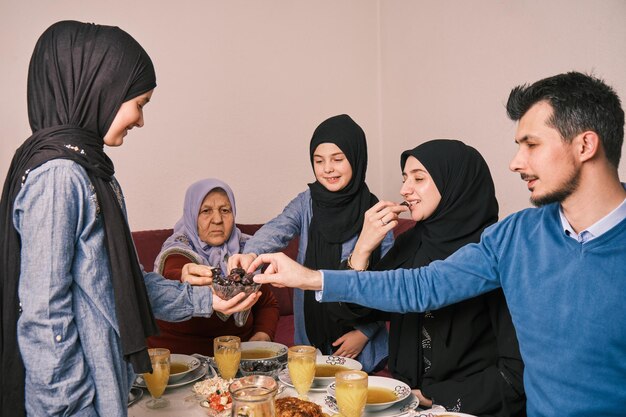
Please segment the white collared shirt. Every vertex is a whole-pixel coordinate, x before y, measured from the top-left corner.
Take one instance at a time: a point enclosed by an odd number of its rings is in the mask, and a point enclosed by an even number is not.
[[[566,218],[561,207],[559,208],[559,212],[562,225],[565,234],[581,243],[587,242],[595,238],[600,236],[612,228],[626,218],[626,198],[621,204],[601,219],[586,229],[577,234],[572,227]],[[626,190],[626,183],[622,183],[622,185]]]

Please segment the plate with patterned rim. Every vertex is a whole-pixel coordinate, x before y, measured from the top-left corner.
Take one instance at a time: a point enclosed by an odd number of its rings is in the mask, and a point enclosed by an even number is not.
[[[204,364],[199,367],[193,371],[186,375],[180,380],[173,383],[168,383],[166,388],[174,388],[186,385],[196,381],[202,378],[208,374],[208,377],[212,377],[215,376],[214,369]],[[137,375],[133,384],[133,386],[148,389],[143,378],[141,375]]]
[[[411,393],[411,388],[405,383],[399,380],[387,377],[375,376],[368,376],[368,388],[376,387],[379,388],[383,388],[390,391],[395,395],[395,399],[389,402],[372,404],[366,404],[365,409],[366,412],[380,411],[406,399]],[[330,396],[335,397],[335,382],[332,382],[328,387],[327,392]]]
[[[421,412],[414,417],[476,417],[475,415],[465,414],[467,413],[452,412],[444,410],[426,410]]]
[[[337,372],[340,370],[362,370],[362,364],[354,359],[332,355],[318,355],[316,359],[316,366],[326,365],[342,367],[334,371]],[[313,383],[313,387],[326,387],[335,380],[334,374],[331,376],[315,376]]]
[[[283,383],[290,387],[294,388],[294,386],[291,380],[288,370],[288,368],[285,368],[278,373],[278,379]],[[312,385],[310,389],[310,391],[319,392],[324,392],[327,390],[327,386],[325,385],[322,386]]]
[[[415,395],[412,393],[402,401],[396,403],[389,407],[379,411],[364,411],[361,417],[398,417],[403,416],[411,411],[419,409],[419,401]],[[324,407],[335,414],[339,413],[336,402],[336,400],[333,396],[327,395],[324,399]]]

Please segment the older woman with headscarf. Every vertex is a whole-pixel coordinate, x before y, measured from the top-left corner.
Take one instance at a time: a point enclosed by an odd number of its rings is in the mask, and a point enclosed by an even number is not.
[[[393,314],[384,317],[390,319],[389,369],[393,376],[406,382],[414,389],[423,406],[442,405],[448,410],[488,416],[525,416],[525,398],[522,378],[523,365],[514,328],[502,291],[498,289],[478,297],[426,313]],[[498,220],[498,208],[493,181],[486,163],[477,150],[457,140],[431,140],[401,154],[403,184],[400,191],[406,203],[380,202],[367,212],[364,228],[355,247],[352,264],[357,269],[383,270],[416,268],[447,257],[466,244],[479,241],[484,229]],[[367,256],[390,228],[395,226],[399,213],[406,211],[407,207],[416,225],[399,236],[385,257],[371,268],[366,268]]]
[[[217,179],[205,179],[196,182],[187,189],[184,202],[183,215],[174,227],[173,233],[165,242],[155,261],[154,270],[169,279],[180,281],[183,267],[189,262],[220,268],[223,274],[228,274],[227,261],[231,255],[240,253],[250,236],[242,233],[235,225],[236,212],[235,197],[230,187],[225,183]],[[197,353],[213,356],[213,338],[222,335],[238,335],[242,341],[271,341],[275,335],[279,314],[278,304],[269,286],[262,286],[261,296],[250,312],[246,311],[229,315],[218,312],[209,318],[193,318],[183,322],[173,323],[157,320],[160,331],[160,335],[149,338],[149,345],[168,348],[173,352],[186,354]]]
[[[310,159],[316,181],[309,184],[309,189],[301,193],[288,204],[280,215],[265,224],[246,244],[243,255],[233,256],[231,264],[247,267],[257,255],[282,249],[295,237],[299,236],[298,262],[311,268],[338,269],[349,257],[361,230],[365,211],[379,200],[371,193],[365,181],[367,164],[367,147],[365,134],[359,125],[346,114],[328,118],[315,129],[309,147]],[[333,354],[357,359],[368,373],[383,364],[387,356],[387,331],[384,322],[373,322],[368,319],[369,309],[356,309],[349,311],[339,304],[321,304],[315,301],[313,292],[294,290],[294,308],[295,344],[315,345],[325,355]],[[390,231],[373,250],[370,257],[372,263],[377,262],[394,241]]]
[[[69,21],[53,24],[39,38],[31,59],[28,77],[28,113],[32,134],[15,153],[5,183],[0,204],[1,354],[0,416],[47,415],[126,416],[130,385],[137,373],[152,372],[145,339],[157,331],[152,309],[157,317],[172,320],[183,320],[195,315],[207,315],[210,306],[231,313],[249,308],[256,300],[256,293],[246,299],[220,300],[206,287],[196,287],[167,280],[157,274],[144,274],[138,262],[127,221],[122,191],[114,176],[114,165],[104,152],[103,146],[120,146],[130,129],[143,126],[143,108],[150,101],[156,81],[153,65],[145,50],[128,34],[119,28]],[[187,267],[186,276],[194,267]]]

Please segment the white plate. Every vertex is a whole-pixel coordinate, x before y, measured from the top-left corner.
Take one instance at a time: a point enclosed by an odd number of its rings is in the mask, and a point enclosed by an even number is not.
[[[395,404],[383,410],[377,411],[369,411],[365,410],[361,417],[403,417],[409,411],[418,409],[419,401],[415,395],[412,392],[406,399]],[[337,407],[335,398],[329,395],[324,398],[324,406],[333,413],[337,413],[339,412]]]
[[[278,379],[285,384],[291,387],[294,387],[289,375],[288,369],[286,368],[282,370],[281,370],[278,375]],[[325,392],[328,386],[324,385],[315,385],[314,381],[309,391],[320,392]]]
[[[209,367],[206,365],[202,365],[193,371],[184,376],[181,380],[174,383],[168,383],[167,388],[173,388],[183,386],[189,384],[198,380],[208,374],[208,377],[214,377],[215,375],[213,368]],[[137,375],[133,385],[140,388],[147,388],[147,387],[143,378],[141,375]]]
[[[329,365],[338,365],[343,366],[351,370],[362,370],[362,365],[356,360],[339,356],[327,355],[318,355],[316,359],[316,365],[320,365],[324,364]],[[322,386],[326,387],[335,380],[335,376],[329,377],[315,377],[313,384],[315,386]]]
[[[477,417],[474,415],[472,415],[464,413],[454,412],[435,410],[425,410],[423,411],[419,411],[421,412],[414,417],[418,417],[445,416],[466,417]]]
[[[261,349],[274,351],[275,355],[270,357],[264,358],[258,358],[263,360],[276,359],[285,356],[285,361],[288,350],[287,346],[279,343],[274,342],[256,341],[241,342],[241,348],[242,352],[246,350]],[[257,359],[241,359],[244,361],[257,360]]]
[[[392,378],[376,376],[368,376],[368,387],[379,387],[388,389],[394,392],[396,396],[396,400],[391,402],[375,404],[366,404],[365,409],[366,412],[380,411],[390,407],[395,404],[406,399],[411,393],[410,387],[404,382]],[[335,397],[335,382],[332,382],[328,387],[327,392],[330,396]]]
[[[168,382],[170,384],[178,382],[197,369],[200,365],[200,360],[192,356],[181,354],[170,354],[170,363],[178,363],[185,364],[189,367],[187,371],[178,373],[173,375],[171,373]]]

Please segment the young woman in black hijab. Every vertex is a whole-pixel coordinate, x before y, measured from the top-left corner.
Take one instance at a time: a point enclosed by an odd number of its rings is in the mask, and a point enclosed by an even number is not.
[[[242,255],[233,255],[229,261],[229,267],[240,266],[246,268],[259,253],[266,253],[282,249],[296,236],[300,237],[298,262],[312,268],[339,269],[342,262],[348,258],[363,224],[363,213],[379,200],[370,191],[365,182],[367,163],[367,148],[365,135],[361,127],[345,114],[328,118],[316,128],[310,143],[310,158],[316,181],[309,184],[309,189],[292,200],[280,215],[268,222],[247,242]],[[363,323],[362,319],[370,310],[355,308],[351,311],[338,304],[322,304],[315,301],[313,293],[294,290],[294,307],[295,343],[313,345],[319,348],[323,354],[333,354],[358,359],[366,371],[371,371],[387,357],[387,333],[384,323]],[[392,243],[392,235],[390,231],[371,252],[371,263],[377,262]]]
[[[390,341],[388,366],[393,376],[406,382],[412,387],[423,405],[429,406],[434,403],[445,406],[448,411],[459,411],[477,415],[506,416],[523,415],[525,407],[522,378],[523,366],[513,325],[501,290],[496,290],[476,298],[423,314],[392,314],[387,316],[390,320]],[[449,256],[462,246],[479,241],[483,229],[497,221],[498,209],[493,182],[486,162],[476,150],[457,140],[432,140],[401,154],[403,182],[401,193],[416,225],[398,237],[393,246],[381,261],[370,269],[379,270],[420,267]],[[397,215],[407,208],[392,202],[380,202],[365,214],[365,224],[352,258],[352,266],[366,268],[362,260],[386,231],[397,224]]]
[[[44,32],[37,43],[31,59],[28,77],[28,113],[32,134],[15,153],[4,185],[0,207],[1,369],[0,416],[43,415],[92,415],[123,416],[127,414],[127,399],[134,372],[152,371],[144,339],[157,331],[152,311],[167,320],[183,320],[216,302],[209,289],[169,281],[156,274],[144,274],[138,262],[127,222],[122,192],[114,176],[114,167],[103,146],[120,146],[130,129],[143,126],[143,108],[150,100],[156,81],[153,64],[143,48],[129,35],[119,28],[64,20],[53,25]],[[250,299],[236,307],[249,308]],[[157,300],[151,307],[150,299]]]

